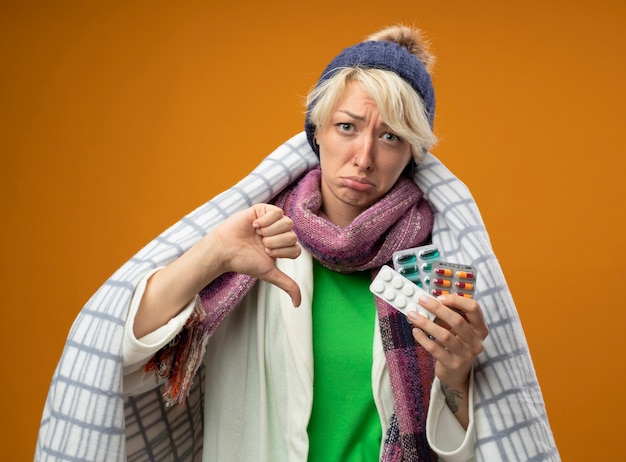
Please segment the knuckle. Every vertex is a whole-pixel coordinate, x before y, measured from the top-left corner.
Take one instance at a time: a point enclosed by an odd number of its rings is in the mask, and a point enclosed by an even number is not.
[[[458,315],[451,319],[448,323],[451,328],[458,332],[459,331],[464,327],[467,323],[464,318],[460,315]]]
[[[450,341],[452,337],[452,335],[449,330],[444,329],[444,331],[440,334],[437,335],[438,340],[443,343],[446,343]]]
[[[484,351],[484,346],[482,342],[480,342],[473,348],[472,352],[474,357],[478,356],[480,354]]]

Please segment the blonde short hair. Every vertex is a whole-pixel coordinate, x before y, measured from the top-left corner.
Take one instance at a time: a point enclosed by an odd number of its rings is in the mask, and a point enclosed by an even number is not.
[[[351,83],[358,83],[363,89],[375,102],[382,116],[384,122],[401,138],[409,142],[415,163],[420,163],[426,152],[436,144],[437,138],[430,125],[429,118],[422,100],[411,85],[394,72],[386,70],[356,66],[337,70],[329,79],[323,81],[310,92],[307,98],[308,116],[310,123],[318,130],[323,129]]]
[[[368,37],[364,41],[345,49],[330,62],[306,100],[307,109],[305,127],[308,141],[315,152],[319,155],[319,148],[315,141],[315,133],[323,128],[344,95],[349,85],[356,82],[374,100],[386,124],[400,137],[407,141],[411,147],[414,163],[421,163],[426,152],[436,144],[437,138],[432,130],[435,112],[435,96],[430,74],[434,64],[435,59],[430,50],[429,43],[424,39],[420,30],[402,25],[394,25],[382,29]]]

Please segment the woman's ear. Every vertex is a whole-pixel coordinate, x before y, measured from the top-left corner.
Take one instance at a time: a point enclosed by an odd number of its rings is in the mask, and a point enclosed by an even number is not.
[[[316,126],[314,129],[313,138],[316,145],[319,146],[320,144],[318,140],[318,136],[320,133],[320,128]]]

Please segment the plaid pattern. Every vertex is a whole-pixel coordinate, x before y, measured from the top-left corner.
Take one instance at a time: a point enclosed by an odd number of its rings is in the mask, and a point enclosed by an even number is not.
[[[236,185],[193,211],[153,240],[110,277],[81,310],[70,330],[64,350],[54,374],[43,412],[35,455],[35,461],[138,461],[201,460],[202,433],[203,371],[199,373],[185,407],[165,407],[157,390],[132,398],[122,396],[121,346],[125,320],[134,286],[151,270],[174,260],[227,216],[258,202],[266,202],[318,162],[303,132],[283,143],[252,172]],[[433,239],[442,249],[446,259],[476,265],[481,276],[478,280],[477,298],[484,310],[490,331],[484,351],[477,360],[475,410],[477,437],[476,459],[480,461],[507,460],[560,460],[554,441],[520,321],[499,265],[494,255],[479,212],[468,189],[432,155],[428,155],[414,178],[436,211]]]
[[[416,182],[424,192],[436,213],[432,242],[439,246],[446,260],[475,265],[480,276],[477,280],[476,299],[483,309],[490,332],[486,340],[484,352],[478,357],[475,369],[475,418],[477,434],[476,460],[501,461],[561,460],[549,424],[543,400],[519,317],[501,269],[492,249],[488,235],[476,204],[466,186],[433,156],[428,155],[415,176]]]

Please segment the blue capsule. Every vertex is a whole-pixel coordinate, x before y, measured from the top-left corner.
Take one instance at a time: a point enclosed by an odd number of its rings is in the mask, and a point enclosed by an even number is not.
[[[433,260],[439,258],[439,250],[436,248],[432,248],[434,249],[430,249],[424,250],[419,253],[419,257],[424,260]]]
[[[402,254],[397,256],[396,259],[397,262],[402,265],[410,265],[415,263],[417,259],[416,255],[413,253],[405,253],[407,254]]]
[[[404,276],[408,278],[409,276],[418,274],[419,273],[419,269],[417,265],[409,265],[399,268],[398,272]]]

